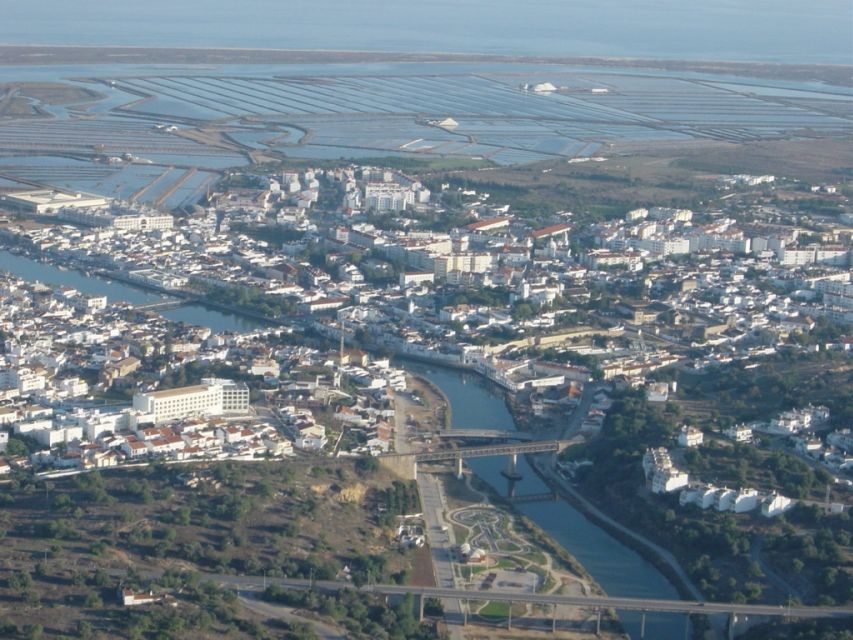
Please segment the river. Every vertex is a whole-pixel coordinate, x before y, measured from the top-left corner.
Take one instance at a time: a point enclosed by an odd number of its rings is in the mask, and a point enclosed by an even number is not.
[[[652,565],[587,519],[573,507],[564,501],[522,504],[517,507],[574,555],[609,595],[677,599],[677,591]],[[408,370],[433,382],[445,393],[450,403],[453,428],[515,429],[514,421],[506,406],[502,389],[472,373],[405,360],[401,363]],[[158,294],[120,282],[89,275],[0,250],[0,268],[26,280],[71,287],[89,295],[105,295],[111,300],[142,304],[163,298]],[[193,304],[162,312],[169,319],[209,327],[214,331],[248,331],[263,325],[253,319]],[[646,620],[646,636],[653,638],[681,637],[684,629],[683,617],[661,614],[648,614]],[[468,462],[475,473],[504,494],[508,491],[508,481],[500,472],[505,461],[501,459],[474,459]],[[516,495],[544,492],[548,489],[521,456],[517,467],[523,479],[515,483]],[[640,637],[640,615],[626,612],[620,616],[626,629],[635,639]]]
[[[0,250],[0,270],[7,271],[27,281],[39,281],[45,284],[70,287],[89,295],[105,295],[110,302],[123,301],[138,305],[162,300],[163,296],[149,290],[93,275],[88,275],[73,269],[61,269],[54,264],[38,261],[23,255],[17,255],[5,250]],[[259,321],[237,314],[221,311],[198,304],[188,304],[181,307],[160,312],[165,317],[176,322],[182,322],[207,327],[216,332],[247,332],[266,325]]]
[[[654,566],[589,520],[571,505],[561,500],[557,502],[519,504],[517,508],[560,543],[578,560],[609,595],[617,596],[679,599],[677,591]],[[413,373],[424,377],[438,386],[446,394],[451,406],[453,428],[515,429],[514,421],[505,404],[503,390],[477,375],[458,370],[401,359],[400,364]],[[684,617],[667,614],[646,614],[646,638],[681,638],[684,632]],[[501,458],[484,458],[465,461],[473,471],[503,494],[507,494],[509,482],[501,473],[506,461]],[[515,494],[521,496],[550,490],[531,469],[523,457],[519,457],[517,470],[524,478],[515,484]],[[634,638],[640,638],[640,613],[620,612],[620,617],[627,632]]]

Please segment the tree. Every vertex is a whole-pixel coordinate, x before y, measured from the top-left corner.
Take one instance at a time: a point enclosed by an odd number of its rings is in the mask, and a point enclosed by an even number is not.
[[[27,640],[40,640],[43,636],[43,629],[42,625],[38,624],[33,624],[24,626],[24,637]]]
[[[515,305],[512,310],[512,317],[514,321],[521,322],[532,319],[535,315],[535,311],[532,305],[523,302]]]
[[[377,471],[379,467],[378,461],[373,457],[361,457],[356,462],[356,470],[361,475],[366,475],[371,474]]]
[[[8,584],[9,588],[19,593],[25,591],[31,587],[32,583],[32,577],[28,572],[24,571],[14,572],[8,577]]]
[[[87,608],[100,608],[103,606],[103,602],[101,598],[98,594],[94,592],[90,592],[86,597],[84,601],[84,606]]]

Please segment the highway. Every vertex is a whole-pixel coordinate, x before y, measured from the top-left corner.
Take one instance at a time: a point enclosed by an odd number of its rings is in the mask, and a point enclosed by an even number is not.
[[[245,589],[262,587],[263,583],[296,589],[315,589],[330,592],[352,589],[385,596],[404,596],[410,594],[418,597],[463,600],[480,600],[587,607],[592,608],[610,608],[620,611],[634,611],[671,613],[732,614],[739,616],[755,616],[786,617],[804,619],[853,617],[853,606],[839,607],[818,607],[727,603],[598,596],[536,594],[495,590],[479,591],[445,587],[423,587],[400,585],[366,585],[359,588],[350,583],[331,581],[312,581],[301,579],[274,578],[259,576],[239,576],[223,574],[201,574],[208,579],[232,587]]]

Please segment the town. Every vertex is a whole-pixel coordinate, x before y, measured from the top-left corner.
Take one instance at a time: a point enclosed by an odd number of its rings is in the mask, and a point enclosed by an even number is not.
[[[614,476],[652,510],[676,507],[687,519],[704,510],[782,520],[795,509],[816,509],[838,523],[848,521],[853,464],[849,386],[838,396],[804,394],[775,406],[754,390],[755,406],[739,398],[710,410],[697,391],[727,376],[744,377],[800,360],[819,374],[848,376],[853,320],[853,213],[834,216],[791,214],[774,194],[798,191],[848,207],[832,184],[810,185],[771,175],[719,176],[712,207],[641,206],[604,220],[569,211],[530,216],[483,188],[418,177],[393,168],[344,164],[339,167],[227,173],[202,204],[176,212],[60,188],[8,189],[0,197],[0,242],[11,266],[16,256],[157,294],[154,302],[137,304],[49,282],[30,282],[8,272],[0,277],[0,452],[0,475],[51,480],[104,469],[174,464],[205,469],[214,462],[317,461],[340,458],[391,460],[420,453],[455,451],[446,398],[407,369],[413,361],[470,373],[503,392],[523,439],[566,442],[550,463],[541,455],[532,466],[557,496],[601,484],[596,473],[613,472],[601,450],[630,419],[648,424],[634,431],[632,465]],[[458,508],[434,522],[430,516],[397,522],[396,544],[417,549],[450,526],[492,551],[464,542],[455,546],[459,561],[447,570],[457,585],[465,566],[510,562],[488,535],[491,510]],[[160,312],[191,304],[253,318],[252,330],[226,331],[166,319]],[[815,478],[805,485],[773,475],[755,476],[718,456],[788,456]],[[728,588],[702,587],[706,594],[742,602],[762,599],[754,580],[731,579]],[[555,574],[535,564],[518,565],[519,582],[584,581],[574,573]],[[847,603],[851,586],[848,573],[811,600],[827,605]],[[689,579],[705,584],[706,561],[692,560]],[[768,590],[783,591],[790,582],[767,569]],[[502,537],[526,549],[528,543],[504,523]],[[416,475],[422,497],[434,480]],[[464,479],[462,454],[455,474]]]

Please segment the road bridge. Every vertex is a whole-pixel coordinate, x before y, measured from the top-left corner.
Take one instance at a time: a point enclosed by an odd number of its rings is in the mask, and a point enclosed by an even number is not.
[[[518,455],[533,453],[556,453],[566,448],[572,443],[568,441],[554,440],[540,440],[530,442],[501,444],[438,450],[409,454],[389,454],[383,455],[378,458],[381,463],[403,477],[417,479],[417,463],[432,462],[455,461],[457,476],[462,478],[462,460],[468,458],[503,456],[508,456],[508,465],[504,475],[511,478],[519,478],[516,471]]]
[[[795,605],[745,604],[726,602],[708,602],[601,596],[597,595],[563,595],[495,590],[473,590],[467,589],[402,585],[370,584],[358,587],[348,582],[306,580],[302,579],[274,578],[262,576],[237,576],[225,574],[203,574],[208,578],[226,585],[242,588],[259,588],[263,585],[275,585],[292,589],[315,589],[330,592],[353,590],[385,596],[415,596],[418,600],[419,612],[422,620],[425,599],[429,598],[534,604],[553,607],[554,614],[553,622],[556,629],[557,606],[585,607],[597,611],[600,626],[601,612],[608,609],[619,611],[637,611],[642,613],[641,638],[643,634],[645,613],[655,612],[679,614],[726,615],[730,617],[730,635],[736,619],[748,617],[776,617],[806,619],[853,617],[853,606],[817,607]],[[467,624],[467,614],[462,622]]]
[[[171,299],[167,300],[159,301],[140,305],[135,305],[134,309],[138,311],[158,311],[178,308],[185,305],[189,304],[189,300],[175,299]]]
[[[463,458],[488,457],[494,456],[509,455],[514,456],[520,454],[550,452],[558,452],[566,448],[570,443],[566,441],[552,440],[543,440],[526,443],[489,445],[423,452],[413,454],[417,462],[430,462],[452,460]]]

